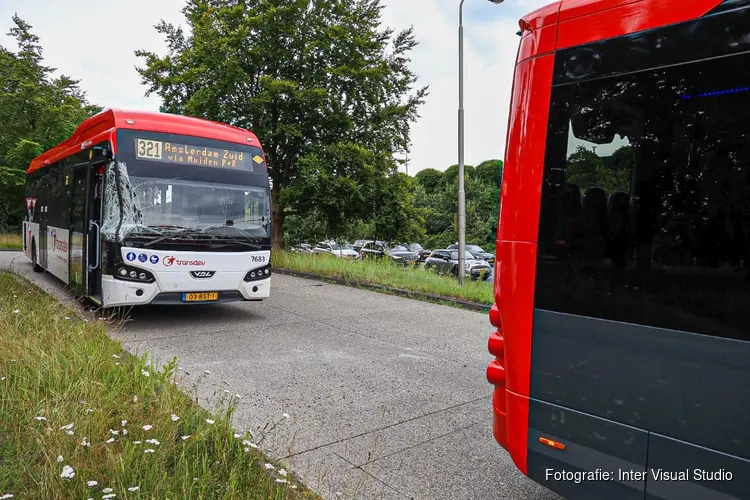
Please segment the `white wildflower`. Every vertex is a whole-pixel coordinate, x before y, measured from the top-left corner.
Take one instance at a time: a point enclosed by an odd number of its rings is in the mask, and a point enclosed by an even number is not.
[[[181,370],[179,371],[183,370],[183,367],[182,366],[178,366],[178,370]]]
[[[150,377],[150,373],[146,370],[142,370],[141,373],[142,375],[146,377]]]
[[[150,448],[145,450],[144,449],[144,453],[154,453],[155,451],[156,450]]]
[[[66,434],[70,435],[74,435],[74,431],[72,430],[68,430],[67,429]]]
[[[73,468],[69,465],[65,465],[60,476],[62,478],[67,479],[71,479],[75,476],[75,472]]]
[[[123,435],[127,435],[128,434],[128,430],[127,429],[123,429],[122,432]]]
[[[196,478],[195,476],[193,479],[193,482],[197,482],[198,480],[197,476]]]
[[[86,483],[88,487],[93,487],[98,485],[98,482],[94,480],[90,481],[89,481]]]
[[[241,436],[242,435],[238,433],[234,433],[233,436],[235,439],[239,439]]]
[[[154,439],[150,439],[145,442],[158,446],[160,445],[160,442],[158,440]]]
[[[206,419],[206,423],[210,425],[212,425],[216,422],[214,420],[210,419]]]
[[[0,377],[0,381],[2,381],[6,380],[6,378],[4,375],[1,379]]]
[[[266,469],[269,470],[273,470],[274,468],[274,466],[272,464],[268,463],[266,463],[265,466]]]
[[[176,421],[175,422],[179,420],[181,418],[175,414],[172,414],[171,417],[172,421]]]
[[[109,493],[111,494],[104,495],[102,498],[103,500],[106,499],[110,499],[116,497],[116,494],[114,493]]]
[[[290,418],[290,415],[287,413],[283,413],[282,416],[283,418],[288,419]]]
[[[291,485],[292,490],[293,489],[297,489],[297,485]]]
[[[86,414],[88,414],[93,413],[93,409],[89,408],[86,410]]]
[[[106,443],[109,444],[113,443],[116,440],[113,438],[111,438],[107,440]]]
[[[115,365],[118,366],[120,365],[120,362],[116,362]]]
[[[206,375],[210,375],[211,374],[210,370],[204,370],[204,372]]]
[[[278,472],[280,475],[285,477],[287,476],[287,472],[286,470],[282,468],[283,469],[279,469]]]
[[[13,498],[15,496],[12,494],[5,494],[1,496],[0,495],[0,500],[5,500]]]
[[[135,403],[138,402],[138,398],[136,394],[133,399],[134,404]]]
[[[71,423],[61,427],[60,426],[60,430],[68,430],[73,429],[74,425],[75,424]]]
[[[119,431],[117,430],[109,429],[109,432],[113,435],[119,435]]]
[[[42,416],[38,416],[34,418],[38,421],[45,421],[47,420],[46,417]]]
[[[148,424],[147,424],[143,426],[143,430],[148,431],[152,429],[152,425]]]
[[[121,422],[121,426],[124,427],[125,427],[128,421],[126,420],[122,420]]]
[[[57,458],[57,462],[60,463],[62,463],[64,460],[65,459],[61,456],[63,455],[59,455]]]
[[[67,316],[64,317],[65,320],[69,320],[71,318]]]
[[[119,355],[115,354],[113,354],[112,357],[116,359],[121,359]]]
[[[139,490],[140,489],[139,486],[128,487],[128,491],[133,492],[135,492]]]
[[[246,453],[250,451],[250,448],[246,447],[244,448],[244,452],[246,452]]]
[[[141,444],[141,441],[134,441],[133,443],[134,445],[138,445]]]
[[[182,440],[186,440],[191,436],[189,435],[184,435],[182,436],[181,437]]]
[[[276,483],[287,483],[287,480],[285,479],[276,479]]]
[[[235,398],[240,399],[241,397],[241,395],[239,394],[235,394]]]
[[[91,443],[89,441],[88,443],[87,437],[84,436],[82,441],[81,444],[82,446],[86,447],[90,447]]]
[[[12,312],[15,314],[18,314],[20,311],[20,309],[16,309]]]
[[[105,488],[101,491],[104,493],[112,493],[113,491],[113,489],[108,487],[109,488]]]

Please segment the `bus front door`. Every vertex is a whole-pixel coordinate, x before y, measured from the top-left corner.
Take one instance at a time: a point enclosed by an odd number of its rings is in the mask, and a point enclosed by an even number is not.
[[[77,294],[88,298],[97,305],[101,305],[101,238],[100,231],[102,202],[102,175],[89,162],[77,164],[73,168],[73,189],[71,219],[71,282]]]

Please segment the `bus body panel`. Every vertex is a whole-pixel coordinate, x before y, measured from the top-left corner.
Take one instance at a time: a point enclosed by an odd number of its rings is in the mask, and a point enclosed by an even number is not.
[[[493,385],[493,434],[523,473],[569,498],[716,498],[731,499],[750,498],[750,426],[750,343],[746,333],[690,333],[688,328],[711,328],[703,317],[693,327],[653,326],[546,310],[537,303],[539,272],[541,190],[547,185],[548,141],[553,140],[551,125],[562,107],[553,105],[552,87],[667,68],[675,65],[747,53],[750,43],[750,0],[680,2],[648,0],[612,2],[567,1],[542,8],[521,20],[523,33],[513,86],[496,247],[498,267],[495,279],[495,303],[489,315],[496,330],[489,338],[488,349],[495,358],[487,368],[487,378]],[[590,472],[598,469],[646,473],[645,477],[619,477],[609,481],[550,481],[547,469]],[[538,30],[557,28],[557,52],[539,57]],[[673,481],[654,479],[659,470],[687,473],[687,480]],[[706,96],[732,94],[750,90],[711,88],[705,84]],[[541,443],[540,437],[565,443],[564,451]],[[717,477],[723,473],[723,480],[694,476],[696,467]],[[633,182],[649,182],[647,171],[637,171]],[[554,64],[554,78],[548,78],[547,62]],[[731,69],[713,72],[732,78]],[[731,331],[735,324],[715,328]],[[637,231],[644,232],[641,219]]]
[[[259,280],[243,281],[249,271],[267,267],[270,262],[270,251],[250,252],[191,252],[122,247],[120,251],[123,264],[129,269],[147,271],[155,278],[152,283],[118,280],[111,276],[104,276],[104,305],[110,307],[129,304],[149,304],[161,294],[173,294],[165,298],[175,298],[175,303],[182,303],[181,294],[193,292],[239,292],[239,295],[220,293],[219,301],[228,298],[235,300],[259,300],[270,297],[270,278]],[[207,272],[212,274],[207,277],[193,276],[193,272]],[[162,302],[164,297],[160,297],[156,302]]]

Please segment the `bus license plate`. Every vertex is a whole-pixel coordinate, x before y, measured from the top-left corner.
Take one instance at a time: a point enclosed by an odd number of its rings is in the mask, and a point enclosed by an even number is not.
[[[203,292],[199,293],[183,293],[182,300],[183,302],[204,301],[214,301],[218,300],[218,292]]]

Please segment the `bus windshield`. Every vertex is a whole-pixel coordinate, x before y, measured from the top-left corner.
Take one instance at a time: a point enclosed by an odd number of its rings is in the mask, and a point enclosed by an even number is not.
[[[105,184],[105,204],[102,231],[106,236],[119,240],[127,236],[173,236],[188,237],[218,235],[271,241],[270,213],[270,191],[264,156],[260,147],[178,135],[126,130],[120,130],[118,134],[118,145],[115,161],[108,166]]]
[[[143,217],[142,223],[151,228],[183,228],[206,229],[218,226],[231,226],[251,236],[271,237],[267,232],[270,215],[268,195],[265,189],[252,186],[238,186],[213,182],[195,181],[183,178],[166,179],[150,177],[130,177],[130,181],[137,198]]]

